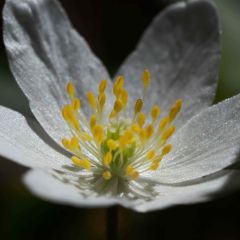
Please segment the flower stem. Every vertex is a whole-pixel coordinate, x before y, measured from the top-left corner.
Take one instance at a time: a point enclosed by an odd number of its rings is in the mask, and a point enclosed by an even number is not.
[[[118,207],[116,206],[112,206],[114,207],[107,208],[106,213],[107,232],[107,240],[117,240],[118,238]]]

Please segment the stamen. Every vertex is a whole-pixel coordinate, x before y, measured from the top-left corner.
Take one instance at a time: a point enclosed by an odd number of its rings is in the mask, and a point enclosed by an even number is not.
[[[160,107],[158,105],[154,105],[151,110],[151,112],[152,122],[155,123],[155,122],[159,116],[160,114]]]
[[[72,102],[72,107],[74,111],[78,111],[80,108],[81,104],[79,99],[78,98],[74,98]]]
[[[180,100],[177,100],[173,106],[171,108],[169,112],[169,118],[170,122],[174,120],[176,116],[179,112],[181,110],[182,104],[182,99],[178,99]]]
[[[103,161],[104,165],[108,167],[111,163],[112,161],[112,153],[111,152],[107,152],[104,157]]]
[[[150,85],[150,73],[148,69],[145,69],[143,73],[142,80],[143,80],[143,84],[145,89]]]
[[[145,123],[146,121],[146,117],[144,113],[142,112],[140,112],[137,117],[137,122],[141,128]]]
[[[135,115],[140,112],[141,112],[143,105],[143,100],[141,99],[137,99],[134,107],[134,111]]]
[[[73,98],[74,96],[75,90],[73,85],[72,82],[68,82],[67,87],[67,92],[70,98]]]
[[[100,84],[99,85],[99,92],[100,94],[104,93],[105,90],[107,86],[107,80],[102,80]]]
[[[89,104],[94,111],[96,110],[96,100],[94,95],[90,90],[87,95]]]
[[[91,164],[89,160],[87,159],[80,159],[75,156],[74,155],[71,159],[74,164],[79,167],[84,169],[89,170],[91,169]]]
[[[107,181],[114,177],[124,178],[128,181],[134,181],[130,185],[138,178],[140,173],[147,171],[154,171],[158,169],[162,160],[172,151],[173,146],[167,142],[174,133],[176,128],[172,123],[176,118],[182,107],[182,99],[178,100],[171,106],[167,115],[159,120],[161,110],[159,105],[153,105],[150,111],[150,119],[147,123],[145,114],[143,112],[143,107],[146,100],[147,89],[149,88],[151,79],[149,70],[145,69],[142,76],[143,86],[143,96],[136,100],[133,110],[133,116],[129,116],[127,111],[128,99],[128,93],[124,86],[124,76],[118,76],[114,84],[112,90],[115,96],[115,100],[110,114],[108,119],[104,118],[104,109],[107,98],[105,91],[107,87],[108,83],[105,79],[101,81],[98,87],[98,92],[96,98],[92,91],[87,91],[87,98],[89,105],[92,110],[92,114],[87,121],[80,113],[81,103],[79,98],[75,97],[75,89],[72,83],[68,81],[67,88],[67,93],[69,97],[69,102],[62,109],[62,115],[70,130],[71,138],[62,138],[62,144],[67,150],[73,154],[71,158],[73,164],[83,170],[90,170],[94,171],[94,176],[99,174],[101,178]],[[88,152],[90,157],[86,157],[86,152]]]
[[[110,171],[107,171],[103,172],[103,178],[106,180],[110,180],[112,176],[111,172]]]

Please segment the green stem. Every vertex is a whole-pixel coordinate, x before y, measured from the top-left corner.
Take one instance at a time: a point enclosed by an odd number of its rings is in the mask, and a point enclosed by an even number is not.
[[[106,213],[107,234],[107,240],[118,240],[118,207],[116,206],[112,206],[114,207],[107,208]]]

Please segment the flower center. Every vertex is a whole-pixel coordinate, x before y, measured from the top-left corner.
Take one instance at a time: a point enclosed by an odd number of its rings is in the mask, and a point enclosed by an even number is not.
[[[70,129],[72,136],[68,139],[63,137],[62,143],[66,149],[73,154],[71,159],[73,164],[84,171],[91,171],[95,174],[101,175],[102,178],[107,181],[114,177],[118,177],[130,180],[136,180],[140,174],[146,171],[154,171],[158,169],[163,158],[172,150],[172,145],[167,142],[175,131],[175,126],[173,122],[182,107],[182,99],[177,100],[171,107],[167,115],[160,119],[160,107],[157,105],[152,106],[148,120],[143,110],[150,82],[150,72],[145,69],[142,76],[143,88],[143,93],[142,98],[137,99],[132,109],[133,113],[131,118],[128,113],[128,93],[124,86],[124,76],[117,77],[112,90],[115,97],[115,101],[109,116],[105,116],[105,111],[106,96],[105,91],[107,87],[107,80],[102,80],[99,85],[97,98],[90,90],[87,94],[88,103],[92,113],[88,122],[81,113],[80,108],[81,106],[80,101],[75,95],[75,88],[70,81],[67,86],[67,92],[71,102],[63,107],[62,112],[63,117]]]

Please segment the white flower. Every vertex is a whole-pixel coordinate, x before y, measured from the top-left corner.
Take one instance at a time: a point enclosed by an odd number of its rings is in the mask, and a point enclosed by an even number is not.
[[[237,160],[240,141],[240,95],[210,107],[215,93],[220,53],[218,16],[214,5],[208,0],[195,0],[174,4],[157,16],[144,34],[137,47],[125,61],[114,79],[113,83],[104,66],[91,51],[85,41],[72,27],[62,8],[56,0],[7,0],[3,11],[4,25],[4,39],[12,72],[19,85],[29,100],[30,107],[34,115],[43,128],[33,119],[26,119],[22,115],[4,107],[0,107],[0,155],[33,169],[24,176],[24,181],[33,193],[47,200],[78,206],[105,206],[117,204],[142,212],[168,207],[172,205],[192,203],[208,200],[215,191],[228,190],[238,186],[239,175],[237,170],[226,169]],[[230,178],[235,178],[234,184],[227,184]]]

